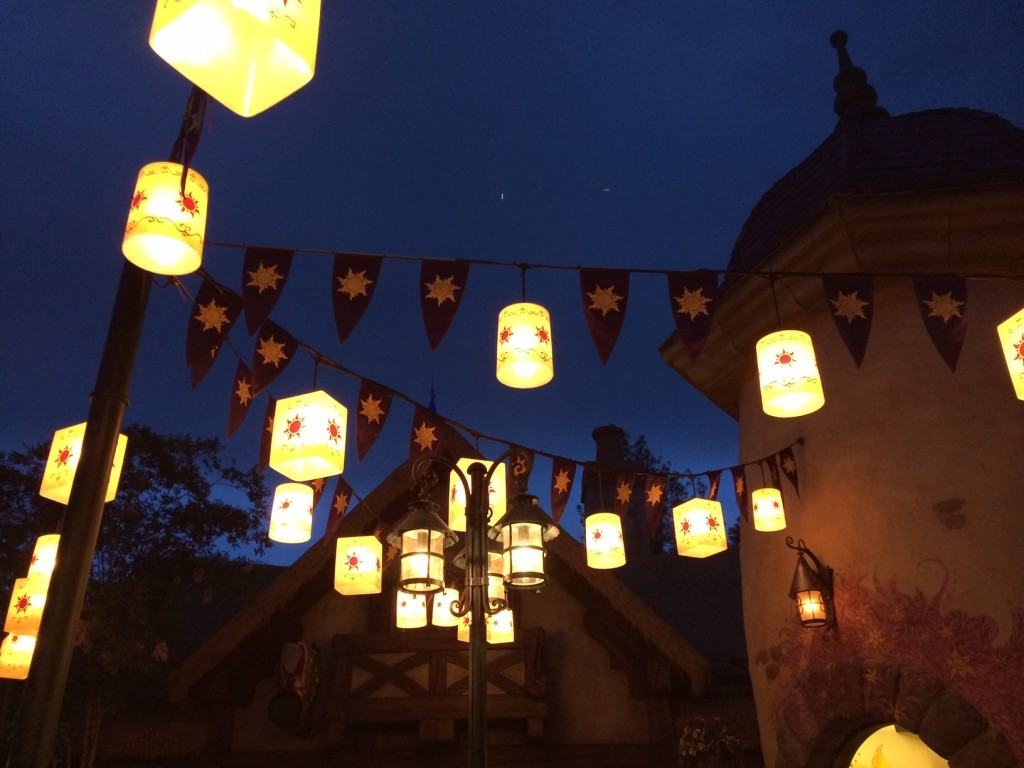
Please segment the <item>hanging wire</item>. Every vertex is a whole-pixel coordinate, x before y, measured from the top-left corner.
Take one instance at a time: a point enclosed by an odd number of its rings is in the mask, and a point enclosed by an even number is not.
[[[197,86],[193,86],[188,98],[179,131],[171,152],[170,161],[182,164],[181,187],[181,194],[185,194],[186,182],[191,163],[199,144],[205,117],[208,100],[207,94]]]
[[[768,279],[770,287],[773,305],[778,328],[779,331],[783,330],[780,313],[776,290],[776,274],[771,274]]]
[[[521,301],[525,304],[527,295],[526,290],[526,277],[527,273],[528,265],[522,262],[519,266],[521,273]]]

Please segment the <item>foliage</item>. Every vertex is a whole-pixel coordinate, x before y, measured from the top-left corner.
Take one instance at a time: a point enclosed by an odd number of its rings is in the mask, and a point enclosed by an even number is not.
[[[740,746],[739,739],[719,717],[691,717],[684,724],[678,747],[680,764],[684,766],[695,764],[701,757],[712,755],[724,756],[735,754]]]

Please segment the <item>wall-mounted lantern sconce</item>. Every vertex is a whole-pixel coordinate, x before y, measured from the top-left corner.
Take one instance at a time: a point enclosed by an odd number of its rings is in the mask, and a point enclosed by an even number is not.
[[[833,597],[833,572],[831,568],[822,564],[801,538],[795,542],[792,537],[786,537],[786,545],[799,553],[789,595],[796,603],[797,613],[802,625],[807,628],[825,627],[826,635],[835,627],[835,613]]]

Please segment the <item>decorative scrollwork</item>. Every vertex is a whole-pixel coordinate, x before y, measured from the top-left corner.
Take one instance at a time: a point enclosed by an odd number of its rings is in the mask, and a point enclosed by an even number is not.
[[[485,607],[486,614],[492,616],[504,610],[509,606],[506,600],[502,598],[488,597]]]

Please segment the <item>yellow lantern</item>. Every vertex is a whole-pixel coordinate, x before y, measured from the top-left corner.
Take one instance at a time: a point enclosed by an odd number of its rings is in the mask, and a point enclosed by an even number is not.
[[[997,326],[997,332],[1017,399],[1024,400],[1024,307],[1021,310]]]
[[[509,608],[506,608],[488,617],[486,624],[486,642],[489,644],[498,644],[511,643],[515,640],[513,611]]]
[[[693,498],[673,508],[673,521],[678,554],[682,556],[702,558],[727,550],[727,536],[721,502],[699,498]]]
[[[64,504],[68,504],[71,488],[82,450],[82,445],[86,429],[86,423],[81,423],[73,426],[57,430],[54,434],[39,492],[42,497]],[[121,433],[118,438],[104,501],[109,502],[115,498],[127,444],[127,437]]]
[[[276,487],[272,505],[272,510],[268,536],[271,540],[283,543],[300,543],[308,541],[311,537],[314,493],[312,487],[299,483],[284,483]]]
[[[339,594],[348,595],[380,594],[382,588],[382,547],[380,541],[374,536],[338,537],[336,544],[334,587]]]
[[[513,500],[510,511],[503,520],[500,529],[502,538],[503,568],[506,584],[514,588],[538,588],[545,582],[544,565],[544,543],[556,537],[560,531],[541,510],[536,496],[521,494]]]
[[[149,40],[150,48],[182,75],[243,118],[253,116],[282,100],[309,82],[314,75],[321,0],[158,0]]]
[[[458,601],[460,596],[458,590],[451,588],[445,588],[433,596],[431,619],[433,626],[447,628],[458,626],[460,619],[452,613],[452,604]]]
[[[27,678],[36,642],[36,638],[32,636],[12,635],[6,635],[0,645],[0,679],[23,680]]]
[[[495,526],[506,514],[507,500],[506,465],[502,463],[497,466],[489,481],[488,494],[488,503],[492,514],[486,523],[490,526]],[[449,493],[449,526],[453,531],[466,532],[466,506],[467,502],[465,489],[458,475],[453,470],[450,474]],[[489,472],[494,462],[471,458],[460,458],[455,466],[469,479],[468,468],[475,463],[481,463]]]
[[[625,566],[626,558],[620,515],[608,512],[600,512],[586,516],[585,527],[587,566],[597,569],[609,569]]]
[[[785,529],[786,523],[782,497],[779,489],[767,487],[754,490],[751,497],[753,509],[753,518],[755,530],[766,532],[772,532]]]
[[[396,525],[388,537],[388,543],[400,549],[400,570],[398,584],[399,589],[415,593],[434,593],[444,589],[444,550],[456,543],[455,535],[436,514],[437,504],[427,499],[418,499],[408,504],[408,512]]]
[[[209,201],[209,188],[205,179],[193,169],[188,169],[184,194],[181,190],[182,165],[172,162],[158,162],[145,165],[140,171],[131,202],[122,245],[122,252],[126,259],[142,269],[161,275],[182,275],[194,272],[201,265]]]
[[[756,344],[756,353],[763,410],[768,415],[778,417],[797,417],[811,413],[821,408],[825,401],[811,337],[805,332],[794,330],[783,330],[763,336]]]
[[[40,579],[49,580],[55,567],[60,537],[60,534],[48,534],[39,537],[34,548],[28,572],[28,577]]]
[[[547,309],[537,304],[522,302],[509,305],[500,311],[498,319],[497,342],[497,361],[496,376],[499,382],[513,388],[536,388],[546,384],[553,379],[553,353],[550,315]]]
[[[398,589],[396,596],[396,627],[400,629],[412,629],[425,627],[427,623],[427,599],[425,594],[412,594]]]
[[[504,560],[502,551],[496,544],[494,549],[489,549],[487,556],[487,595],[489,599],[506,599],[506,590],[504,580]]]
[[[828,620],[828,614],[824,598],[819,590],[810,590],[794,594],[797,607],[799,619],[804,626],[811,627],[824,626]]]
[[[17,635],[37,637],[46,599],[48,582],[42,579],[19,578],[15,580],[8,611],[5,618],[4,631]]]
[[[344,468],[347,422],[347,409],[323,390],[277,400],[272,432],[269,466],[292,480],[301,482],[341,474]]]
[[[470,613],[468,613],[463,616],[458,618],[457,641],[466,643],[470,642],[470,630],[472,623],[472,618]]]

